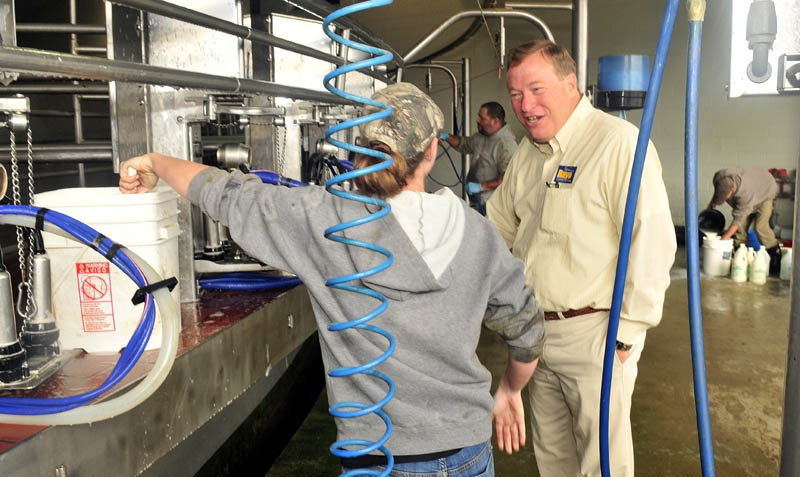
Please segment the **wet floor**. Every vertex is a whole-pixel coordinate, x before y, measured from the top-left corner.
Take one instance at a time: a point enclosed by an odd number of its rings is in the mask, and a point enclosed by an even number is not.
[[[702,278],[703,322],[712,434],[717,476],[759,476],[778,475],[780,440],[790,301],[788,283],[771,277],[765,285],[732,282],[729,278]],[[680,248],[678,263],[672,271],[673,280],[666,297],[662,324],[648,333],[633,400],[632,418],[637,476],[669,477],[701,476],[694,397],[685,270],[682,266],[684,252]],[[338,461],[328,453],[328,445],[336,439],[333,422],[327,413],[327,400],[323,392],[313,410],[267,474],[273,477],[339,475]],[[521,453],[509,456],[495,452],[496,475],[501,476],[538,476],[530,443]],[[504,369],[506,347],[492,332],[484,332],[478,352],[481,360],[493,372],[496,384]]]

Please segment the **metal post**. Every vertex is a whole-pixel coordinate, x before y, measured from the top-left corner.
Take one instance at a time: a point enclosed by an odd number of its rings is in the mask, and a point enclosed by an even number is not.
[[[345,91],[346,85],[346,74],[342,74],[335,77],[334,82],[334,86],[341,91]],[[347,64],[349,51],[349,47],[345,42],[340,45],[340,51],[338,57],[342,59],[345,62],[342,64]],[[344,39],[349,40],[351,31],[350,29],[344,29],[340,34]],[[335,41],[334,44],[338,44]]]
[[[573,0],[573,5],[572,12],[573,20],[572,55],[575,62],[576,60],[578,88],[581,93],[587,94],[587,62],[588,40],[588,0]]]
[[[463,94],[462,99],[463,103],[462,106],[463,114],[462,125],[463,131],[462,136],[470,136],[470,117],[471,113],[470,108],[471,97],[470,90],[470,58],[464,57],[462,60],[462,82]],[[462,153],[462,197],[465,201],[469,200],[467,189],[467,175],[469,171],[471,155]]]
[[[780,477],[794,477],[800,474],[800,452],[796,452],[800,444],[800,402],[798,398],[800,391],[800,260],[793,254],[793,268],[791,280],[791,299],[788,350],[782,430],[780,466]],[[800,229],[800,207],[798,207],[798,194],[795,193],[793,237],[797,237]],[[800,159],[797,165],[800,169]]]
[[[76,144],[82,144],[84,140],[82,127],[81,106],[80,102],[81,100],[79,95],[73,93],[72,98],[74,114],[74,135]],[[78,178],[80,187],[86,187],[86,179],[84,163],[78,162]],[[70,0],[69,9],[70,7],[70,24],[75,26],[77,22],[76,7],[76,0]],[[70,33],[70,49],[72,54],[78,53],[78,46],[77,33]]]

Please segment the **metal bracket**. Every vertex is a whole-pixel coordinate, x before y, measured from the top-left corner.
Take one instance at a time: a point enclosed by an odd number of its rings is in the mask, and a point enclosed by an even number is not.
[[[800,54],[781,54],[778,60],[777,89],[780,94],[800,94]]]
[[[29,98],[21,95],[17,95],[10,97],[4,97],[0,98],[0,111],[5,117],[5,124],[16,133],[26,133],[28,125],[28,114],[30,111],[30,102]]]

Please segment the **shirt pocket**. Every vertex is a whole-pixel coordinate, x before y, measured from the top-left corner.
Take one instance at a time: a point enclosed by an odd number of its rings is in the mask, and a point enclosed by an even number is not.
[[[559,188],[551,187],[546,190],[543,204],[542,219],[541,225],[543,230],[554,233],[561,234],[569,234],[571,227],[571,217],[569,205],[573,196],[572,192],[572,188]]]

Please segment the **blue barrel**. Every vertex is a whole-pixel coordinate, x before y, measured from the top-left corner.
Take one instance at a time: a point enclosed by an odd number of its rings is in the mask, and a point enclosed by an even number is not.
[[[604,56],[599,58],[598,69],[598,91],[646,91],[649,80],[649,58],[645,55],[617,55],[613,56]]]

